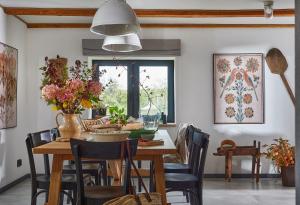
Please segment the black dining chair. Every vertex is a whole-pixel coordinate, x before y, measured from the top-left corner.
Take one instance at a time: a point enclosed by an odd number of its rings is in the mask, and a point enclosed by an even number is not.
[[[44,201],[48,201],[48,194],[50,183],[50,170],[49,157],[47,154],[43,154],[44,166],[44,174],[37,174],[34,157],[33,154],[32,149],[35,147],[51,142],[54,136],[52,136],[50,130],[44,130],[44,131],[33,133],[28,134],[26,141],[25,140],[29,159],[29,163],[31,172],[31,182],[32,186],[31,199],[31,205],[36,205],[37,198],[41,193],[45,193],[46,196]],[[68,199],[72,202],[72,205],[75,205],[76,197],[76,180],[75,175],[62,175],[62,187],[61,196],[66,195]],[[74,198],[74,200],[71,194],[67,193],[68,190],[72,191]],[[62,198],[61,205],[63,202],[63,196]]]
[[[137,140],[131,140],[119,142],[96,142],[84,141],[75,139],[71,139],[71,146],[72,152],[74,156],[76,168],[77,185],[78,197],[77,205],[99,205],[109,200],[125,195],[129,193],[129,186],[131,175],[131,167],[130,163],[128,159],[129,154],[133,157],[136,153],[137,147]],[[123,164],[124,160],[125,162],[122,184],[121,186],[103,186],[99,185],[89,186],[84,186],[83,180],[82,163],[82,158],[88,159],[105,160],[121,160]],[[129,153],[127,151],[127,142],[130,147],[131,152]]]
[[[194,128],[191,144],[191,149],[192,161],[190,169],[190,173],[165,173],[166,189],[167,192],[176,191],[182,191],[190,194],[189,195],[191,200],[191,204],[203,205],[202,192],[203,176],[206,157],[209,141],[209,135],[200,131],[198,128]]]
[[[105,185],[107,185],[107,168],[106,161],[84,160],[86,161],[83,161],[83,173],[92,176],[90,177],[94,177],[94,183],[97,184],[101,184],[102,180],[100,179],[102,178]],[[69,160],[68,163],[63,166],[63,173],[66,174],[76,174],[76,169],[75,164],[73,160]],[[54,140],[58,137],[60,137],[60,134],[58,129],[56,128],[54,128],[50,130],[50,131],[53,137],[52,136],[52,140]]]
[[[191,151],[192,143],[191,145],[194,130],[194,126],[193,125],[189,125],[186,129],[186,134],[185,132],[186,138],[187,150],[189,154],[188,161],[188,163],[187,164],[181,163],[164,163],[164,169],[165,173],[190,173],[191,171],[191,165],[193,161],[192,160],[192,155]],[[199,128],[198,131],[201,131]]]

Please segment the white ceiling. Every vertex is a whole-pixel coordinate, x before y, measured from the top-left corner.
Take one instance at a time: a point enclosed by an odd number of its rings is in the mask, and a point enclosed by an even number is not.
[[[234,10],[241,9],[263,9],[263,0],[126,0],[134,9],[215,9],[226,10],[230,9]],[[177,23],[204,24],[216,24],[220,23],[229,24],[293,24],[296,18],[292,17],[283,17],[268,19],[261,17],[259,18],[139,18],[140,23],[166,23],[173,24]],[[48,8],[98,8],[107,0],[0,0],[0,5],[7,7],[25,7]],[[23,15],[19,16],[28,23],[92,23],[92,17],[59,16],[35,16]],[[294,8],[294,0],[274,0],[274,8]]]
[[[126,0],[133,8],[140,9],[263,9],[263,0]],[[50,8],[96,8],[100,6],[105,0],[0,0],[0,4],[6,7],[27,7]],[[274,8],[294,8],[294,0],[274,0]]]

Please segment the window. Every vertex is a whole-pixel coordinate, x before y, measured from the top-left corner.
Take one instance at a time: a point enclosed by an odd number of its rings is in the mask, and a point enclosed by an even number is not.
[[[128,116],[138,117],[141,115],[154,115],[163,112],[167,115],[167,122],[175,122],[174,103],[174,61],[170,60],[93,60],[92,62],[93,66],[96,66],[97,70],[95,78],[100,80],[105,88],[102,94],[102,99],[105,105],[116,105],[124,108]]]

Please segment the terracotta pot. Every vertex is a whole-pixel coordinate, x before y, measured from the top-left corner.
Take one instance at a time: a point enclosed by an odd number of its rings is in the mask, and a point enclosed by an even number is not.
[[[66,138],[79,138],[81,135],[81,125],[78,120],[78,115],[76,114],[72,114],[58,113],[56,117],[56,121],[61,137]],[[59,124],[58,117],[60,115],[62,115],[63,119],[63,124]]]
[[[283,186],[291,187],[295,187],[295,166],[290,166],[286,167],[281,167],[281,171],[282,183]]]

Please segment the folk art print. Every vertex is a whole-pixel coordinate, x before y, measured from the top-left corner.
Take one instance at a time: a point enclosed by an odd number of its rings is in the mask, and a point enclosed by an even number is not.
[[[17,126],[17,68],[18,50],[5,44],[0,43],[0,129],[13,127]]]
[[[214,54],[214,120],[215,124],[259,124],[264,123],[264,77],[263,54]]]

